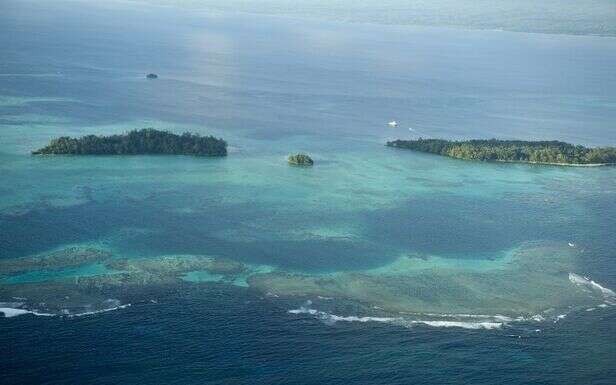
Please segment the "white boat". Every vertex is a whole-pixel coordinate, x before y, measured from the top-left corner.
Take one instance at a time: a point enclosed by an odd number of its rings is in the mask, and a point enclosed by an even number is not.
[[[570,242],[567,244],[571,247],[575,247],[575,244],[571,242]]]
[[[395,120],[393,121],[388,122],[388,125],[392,127],[396,127],[398,124]]]

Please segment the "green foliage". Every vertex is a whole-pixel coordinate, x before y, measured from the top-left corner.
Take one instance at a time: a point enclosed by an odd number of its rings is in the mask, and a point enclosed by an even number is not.
[[[566,164],[605,164],[616,163],[616,148],[611,147],[599,148],[589,148],[558,141],[531,141],[499,140],[493,139],[485,140],[452,141],[437,139],[421,139],[415,140],[397,140],[386,143],[388,146],[408,149],[447,156],[455,158],[470,160],[524,162]]]
[[[179,135],[164,131],[147,128],[148,129],[135,130],[123,135],[102,136],[88,135],[80,138],[62,137],[52,140],[49,145],[32,152],[32,154],[63,154],[86,155],[126,155],[149,154],[164,154],[210,156],[227,156],[226,141],[212,136],[201,136],[197,134],[185,133]]]
[[[312,166],[314,163],[312,159],[308,155],[304,154],[297,154],[293,155],[289,155],[288,160],[289,163],[293,165]]]

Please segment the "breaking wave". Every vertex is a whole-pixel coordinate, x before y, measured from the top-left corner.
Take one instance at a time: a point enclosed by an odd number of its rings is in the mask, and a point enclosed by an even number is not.
[[[60,314],[69,317],[78,317],[97,314],[126,308],[131,306],[130,302],[129,304],[120,305],[115,307],[107,308],[98,310],[82,312],[80,313],[66,313]]]
[[[612,305],[616,305],[616,293],[610,289],[604,287],[587,277],[576,274],[569,272],[569,280],[574,284],[600,294],[603,296],[604,301],[608,304]]]
[[[73,317],[79,317],[98,314],[126,308],[131,306],[131,304],[121,304],[119,300],[113,299],[109,299],[103,302],[104,307],[93,310],[89,310],[72,312],[68,309],[63,309],[56,313],[49,313],[36,310],[31,310],[24,307],[24,303],[14,302],[12,303],[0,302],[0,311],[4,316],[4,318],[9,318],[29,314],[37,316],[57,316],[70,318]]]
[[[421,324],[433,327],[474,329],[499,329],[512,323],[534,322],[539,323],[549,320],[556,323],[567,317],[568,313],[576,309],[571,308],[564,314],[554,314],[554,309],[549,309],[539,314],[523,316],[518,316],[514,318],[498,314],[494,315],[478,314],[448,314],[426,313],[399,313],[403,316],[389,317],[365,316],[342,316],[312,308],[312,301],[308,300],[303,305],[296,309],[288,310],[289,314],[307,314],[313,316],[327,324],[333,324],[337,322],[374,322],[387,323],[410,328],[416,325]],[[573,273],[568,274],[570,282],[584,289],[601,296],[604,302],[585,311],[592,311],[596,309],[616,305],[616,293],[610,289],[602,286],[589,278]]]
[[[19,308],[5,307],[0,307],[0,313],[2,313],[3,314],[5,318],[9,318],[27,314],[32,314],[38,316],[54,316],[54,314],[47,313],[43,313],[29,310]]]
[[[474,321],[450,320],[441,320],[433,319],[429,320],[417,319],[410,319],[403,317],[386,317],[364,316],[341,316],[326,312],[310,308],[312,301],[307,301],[304,305],[296,309],[289,310],[288,313],[295,314],[306,314],[314,316],[327,324],[333,324],[337,322],[375,322],[386,323],[409,328],[421,324],[433,327],[476,329],[499,329],[512,319],[502,316],[464,315],[459,315],[461,318],[466,317]],[[454,317],[457,315],[443,315],[440,317]]]

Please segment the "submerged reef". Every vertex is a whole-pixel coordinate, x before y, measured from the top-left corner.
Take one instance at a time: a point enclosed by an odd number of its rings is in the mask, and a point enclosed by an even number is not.
[[[398,140],[387,142],[387,146],[447,156],[454,158],[469,160],[513,162],[566,165],[599,165],[616,164],[616,148],[611,147],[597,148],[592,148],[556,141],[534,141],[500,140],[493,139],[484,140],[453,141],[438,139],[421,139],[415,140]]]
[[[548,242],[536,242],[521,245],[500,258],[463,260],[412,254],[402,255],[387,265],[367,270],[304,274],[248,265],[236,261],[203,255],[167,255],[151,257],[121,258],[108,251],[87,247],[72,247],[34,256],[2,260],[1,266],[3,275],[0,280],[0,313],[16,315],[29,313],[51,315],[57,314],[72,315],[86,314],[154,300],[163,296],[179,295],[180,290],[189,290],[213,283],[246,286],[265,297],[293,303],[322,299],[334,310],[352,309],[376,317],[421,317],[432,319],[463,319],[479,315],[493,322],[505,319],[529,319],[539,314],[543,317],[558,317],[560,312],[585,306],[616,305],[616,293],[576,273],[578,252],[576,248]],[[324,312],[304,307],[295,312],[326,316]],[[101,266],[84,275],[86,266]]]
[[[139,130],[134,130],[122,135],[101,136],[89,135],[80,138],[62,137],[53,140],[46,146],[31,153],[35,155],[59,154],[82,155],[129,155],[152,154],[179,155],[212,156],[227,156],[227,143],[222,139],[211,136],[202,136],[198,134],[186,133],[179,135],[164,131],[148,128]]]
[[[205,256],[189,255],[179,255],[177,256],[163,256],[150,258],[116,259],[109,260],[104,264],[110,269],[132,273],[139,273],[144,272],[149,274],[178,276],[178,274],[194,271],[206,270],[216,274],[231,275],[243,273],[247,268],[241,263],[229,260],[219,259]]]
[[[106,260],[111,257],[111,253],[105,250],[98,249],[87,247],[71,247],[59,250],[27,257],[7,259],[0,259],[0,276],[27,272],[34,270],[55,270],[70,267],[74,267]]]
[[[182,287],[196,284],[182,279],[186,273],[194,271],[206,271],[228,281],[232,282],[247,272],[248,268],[239,262],[197,255],[178,255],[128,259],[117,258],[107,251],[84,248],[73,247],[38,256],[2,260],[6,270],[2,270],[4,275],[0,281],[0,308],[15,308],[12,310],[33,312],[41,314],[57,314],[76,315],[93,311],[99,311],[111,303],[119,306],[148,300],[152,294],[171,293]],[[50,273],[47,280],[30,281],[30,275],[21,273],[39,272],[41,275],[69,267],[89,265],[100,264],[104,266],[102,272],[95,275],[58,276]],[[35,262],[42,262],[41,266],[37,266]]]
[[[391,264],[377,269],[354,272],[339,272],[331,274],[309,275],[276,272],[251,276],[248,281],[251,287],[280,296],[295,296],[303,298],[324,297],[344,298],[375,306],[388,312],[455,314],[499,314],[513,316],[536,314],[547,309],[565,308],[587,304],[592,300],[601,301],[605,299],[602,293],[590,291],[573,284],[570,279],[570,271],[575,268],[576,251],[559,245],[543,244],[526,244],[511,252],[507,257],[494,260],[478,260],[458,261],[436,257],[424,258],[412,256],[402,256]]]
[[[311,157],[305,154],[296,154],[292,155],[288,155],[288,163],[292,165],[303,166],[311,166],[315,163],[314,162]]]

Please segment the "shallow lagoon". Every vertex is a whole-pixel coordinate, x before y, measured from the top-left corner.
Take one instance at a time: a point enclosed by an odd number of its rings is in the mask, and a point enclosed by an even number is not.
[[[25,257],[72,245],[98,243],[122,258],[175,254],[205,254],[252,264],[265,265],[296,274],[318,274],[369,270],[374,273],[407,255],[456,261],[450,268],[465,269],[465,263],[502,259],[510,251],[528,242],[575,243],[583,256],[609,248],[595,245],[605,231],[605,213],[612,212],[614,169],[589,169],[469,163],[383,147],[385,138],[420,135],[539,138],[556,138],[591,144],[615,144],[616,136],[603,129],[614,117],[613,76],[604,71],[616,62],[611,38],[532,35],[470,31],[462,39],[456,30],[388,27],[376,34],[376,26],[360,25],[349,31],[339,24],[266,18],[267,24],[244,25],[249,16],[207,15],[192,16],[179,10],[171,17],[190,22],[177,34],[163,38],[156,47],[143,46],[137,51],[154,56],[160,79],[151,82],[138,77],[143,57],[136,55],[121,63],[117,61],[130,44],[142,43],[149,30],[143,26],[120,25],[137,37],[133,43],[125,42],[120,32],[108,31],[108,37],[124,44],[106,47],[109,56],[58,56],[54,76],[44,77],[43,52],[27,59],[31,69],[21,74],[19,47],[14,41],[3,84],[2,164],[3,180],[2,257]],[[26,154],[55,135],[118,132],[145,126],[202,132],[226,137],[232,149],[225,160],[182,157],[33,157]],[[299,150],[311,153],[317,162],[313,169],[290,168],[284,161],[285,154]],[[496,116],[496,111],[524,109],[524,124],[519,124],[519,116]],[[191,52],[191,59],[174,63],[167,59],[180,52]],[[559,74],[538,70],[558,58]],[[396,117],[405,124],[393,130],[384,124],[388,117]],[[97,42],[87,35],[107,26],[93,20],[92,32],[86,32],[86,42]],[[61,30],[51,30],[48,38],[73,39]],[[145,17],[154,21],[163,16],[155,8],[149,8]],[[103,11],[130,17],[131,9],[112,9]],[[330,38],[311,39],[312,33],[331,32]],[[43,29],[50,26],[43,20],[26,28]],[[62,4],[51,7],[50,12],[63,12]],[[512,52],[527,59],[516,64]],[[17,21],[23,6],[14,4]],[[66,17],[67,31],[73,22],[71,13]],[[575,74],[571,82],[562,83],[562,77]],[[288,52],[275,48],[277,44],[289,45]],[[502,43],[514,49],[494,51]],[[568,267],[578,269],[577,260]]]
[[[64,8],[61,3],[47,6],[50,19],[29,20],[26,15],[32,3],[12,3],[8,15],[0,16],[1,43],[7,53],[0,80],[0,256],[3,260],[26,259],[74,247],[101,249],[111,254],[102,259],[138,261],[148,257],[156,267],[163,256],[205,257],[243,264],[243,271],[221,273],[218,268],[168,269],[133,267],[106,275],[105,265],[88,263],[39,271],[33,268],[2,278],[0,299],[21,308],[68,314],[91,313],[133,303],[116,314],[167,299],[169,303],[213,290],[228,299],[254,295],[267,300],[264,312],[285,320],[386,321],[394,327],[417,325],[498,328],[546,328],[564,314],[580,323],[599,317],[613,317],[612,296],[568,273],[585,275],[607,289],[616,287],[614,263],[616,216],[616,168],[589,169],[473,163],[386,148],[383,142],[394,137],[436,136],[559,139],[590,145],[616,145],[616,132],[610,129],[616,117],[615,39],[609,38],[537,35],[427,28],[356,25],[240,15],[190,13],[148,8],[141,14],[144,24],[128,23],[138,12],[131,8],[99,10],[116,21]],[[141,126],[195,131],[224,137],[232,146],[226,159],[179,157],[32,157],[27,154],[55,136],[121,132]],[[300,151],[309,152],[317,164],[309,170],[287,167],[286,154]],[[84,17],[91,27],[78,38],[70,33]],[[170,20],[182,24],[180,33],[166,34]],[[161,78],[146,82],[143,74],[155,71]],[[403,124],[392,130],[385,123],[394,118]],[[157,25],[157,42],[151,42],[152,25]],[[51,41],[62,41],[68,49],[58,50]],[[61,28],[52,19],[55,14],[65,22]],[[20,53],[27,47],[38,47],[27,56]],[[211,312],[215,301],[203,299]]]

